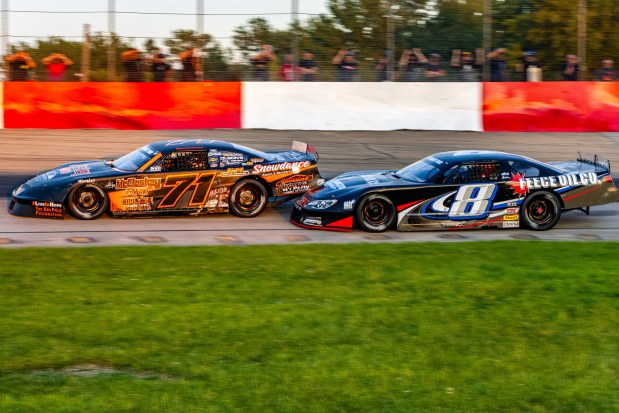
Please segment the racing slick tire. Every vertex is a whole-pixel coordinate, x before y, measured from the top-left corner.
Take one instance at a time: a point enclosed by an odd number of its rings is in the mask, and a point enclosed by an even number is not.
[[[391,228],[395,221],[396,217],[396,209],[393,203],[386,196],[379,194],[370,194],[361,199],[356,208],[356,216],[359,227],[364,230],[370,232],[383,232]]]
[[[539,231],[549,230],[556,225],[560,218],[561,214],[561,206],[560,201],[554,193],[546,191],[535,192],[528,196],[522,203],[520,213],[520,218],[525,228],[532,230]]]
[[[266,208],[268,196],[266,188],[261,182],[251,179],[246,179],[236,183],[233,187],[230,193],[229,204],[230,211],[235,215],[240,217],[249,218],[259,215]]]
[[[67,198],[67,206],[71,214],[78,219],[89,220],[98,218],[108,210],[109,203],[109,199],[105,191],[97,185],[91,184],[86,184],[75,187],[71,190]]]

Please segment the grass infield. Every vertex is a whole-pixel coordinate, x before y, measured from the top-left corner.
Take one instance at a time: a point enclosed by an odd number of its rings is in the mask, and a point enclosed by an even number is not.
[[[153,247],[41,249],[2,249],[0,258],[0,412],[470,412],[619,412],[619,243],[478,242],[458,243],[204,247]]]

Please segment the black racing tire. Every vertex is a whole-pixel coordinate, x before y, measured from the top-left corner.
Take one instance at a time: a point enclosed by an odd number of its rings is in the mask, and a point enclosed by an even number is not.
[[[520,218],[522,223],[525,228],[536,231],[543,231],[548,230],[555,226],[559,220],[561,215],[561,204],[559,198],[554,193],[547,191],[541,191],[530,194],[523,202],[520,209]]]
[[[230,210],[234,215],[245,218],[251,218],[259,215],[266,208],[268,197],[267,191],[264,185],[259,181],[251,179],[246,179],[237,182],[233,187],[230,193],[229,202],[229,206]]]
[[[356,208],[356,219],[360,228],[368,232],[384,232],[392,227],[396,218],[396,208],[389,198],[381,194],[369,194],[361,199]]]
[[[75,187],[71,190],[67,198],[67,206],[71,214],[78,219],[91,220],[98,218],[108,210],[109,204],[109,199],[106,192],[100,187],[94,184],[86,184]]]

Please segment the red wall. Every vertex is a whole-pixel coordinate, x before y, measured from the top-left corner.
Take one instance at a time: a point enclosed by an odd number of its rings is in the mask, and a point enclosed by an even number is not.
[[[483,130],[488,131],[527,131],[590,132],[619,131],[619,82],[542,82],[536,83],[514,82],[512,83],[484,83],[483,88]]]
[[[81,128],[148,129],[184,129],[241,128],[241,82],[218,83],[206,82],[178,83],[129,83],[113,82],[109,83],[37,82],[4,82],[4,128],[54,128],[58,129]]]

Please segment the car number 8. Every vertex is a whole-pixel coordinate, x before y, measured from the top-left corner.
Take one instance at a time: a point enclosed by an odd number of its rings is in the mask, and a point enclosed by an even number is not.
[[[480,184],[478,185],[466,185],[461,187],[457,192],[454,198],[454,201],[450,209],[449,214],[449,219],[471,219],[486,218],[491,202],[495,195],[497,188],[496,184]]]

